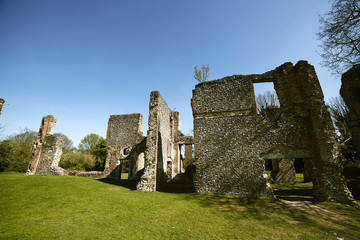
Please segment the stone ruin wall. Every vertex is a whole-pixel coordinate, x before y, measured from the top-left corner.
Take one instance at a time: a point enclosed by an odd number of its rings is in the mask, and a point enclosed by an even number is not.
[[[286,63],[272,71],[259,75],[237,75],[213,81],[198,84],[193,91],[192,105],[194,120],[194,135],[196,166],[196,172],[194,180],[197,192],[226,194],[253,197],[264,197],[273,196],[264,167],[264,159],[288,159],[301,158],[311,160],[314,174],[314,194],[316,199],[324,201],[334,201],[354,204],[353,199],[334,162],[335,146],[335,134],[328,110],[324,103],[323,96],[314,68],[305,61],[300,61],[294,66],[290,63]],[[262,114],[257,114],[253,84],[260,82],[273,82],[281,107],[268,109]]]
[[[53,135],[56,119],[50,115],[43,118],[37,138],[34,144],[33,158],[30,162],[27,173],[29,175],[38,174],[72,175],[86,177],[105,177],[117,179],[121,179],[121,170],[123,164],[128,163],[129,167],[128,179],[139,181],[141,176],[141,181],[138,188],[142,190],[153,191],[163,188],[167,183],[171,179],[181,172],[180,151],[179,144],[186,144],[186,156],[192,155],[188,146],[192,144],[192,137],[184,136],[180,131],[181,119],[179,113],[171,111],[162,97],[159,92],[152,92],[150,97],[149,129],[148,136],[155,136],[146,138],[141,131],[142,125],[142,115],[138,113],[115,115],[111,115],[108,123],[107,136],[106,140],[108,153],[105,164],[105,168],[103,172],[95,171],[88,172],[66,171],[58,166],[62,153],[62,141],[61,136]],[[188,158],[187,162],[192,162]]]
[[[5,104],[5,100],[1,98],[0,99],[0,116],[1,114],[2,109],[4,102]]]
[[[62,175],[67,175],[67,171],[63,169],[58,166],[62,153],[62,140],[61,136],[53,134],[56,122],[56,119],[52,115],[48,115],[42,119],[42,121],[37,138],[34,144],[34,147],[32,155],[32,160],[30,161],[28,169],[26,173],[28,175],[39,174]]]
[[[271,180],[272,183],[297,183],[296,174],[294,163],[295,159],[286,158],[284,159],[272,159],[272,163]]]
[[[290,63],[286,63],[272,71],[258,75],[236,75],[213,81],[198,84],[193,92],[192,105],[194,120],[194,138],[181,134],[179,113],[171,111],[158,91],[151,92],[149,108],[149,125],[148,136],[144,137],[141,131],[142,114],[134,114],[112,115],[108,122],[107,141],[108,153],[103,176],[117,178],[121,177],[121,163],[129,161],[129,179],[140,179],[136,189],[148,191],[155,191],[163,188],[168,181],[181,174],[185,168],[192,166],[192,144],[195,143],[196,173],[194,179],[197,192],[258,197],[268,197],[273,195],[264,166],[264,159],[273,159],[277,181],[293,181],[295,172],[293,168],[294,158],[302,158],[306,164],[305,171],[313,178],[315,199],[322,201],[334,201],[356,205],[337,164],[337,152],[335,134],[328,109],[325,105],[322,92],[314,68],[305,61],[300,61],[294,66]],[[43,118],[27,174],[46,174],[65,175],[69,173],[58,166],[62,152],[62,140],[60,136],[53,135],[56,119],[50,115]],[[257,114],[253,84],[261,82],[273,82],[281,107],[265,109],[261,114]],[[343,79],[359,77],[359,65],[344,75]],[[343,86],[344,99],[356,86]],[[181,163],[180,145],[185,145],[185,154],[184,167]],[[84,176],[98,176],[98,172],[84,173]],[[351,99],[352,104],[359,103]]]
[[[180,131],[180,118],[179,113],[171,111],[158,91],[153,91],[150,96],[148,128],[146,144],[145,158],[144,173],[141,177],[140,181],[137,186],[137,190],[154,191],[164,188],[167,182],[180,172],[180,152],[177,140],[177,137]]]
[[[345,73],[343,74],[341,79],[342,83],[340,93],[345,103],[349,110],[349,126],[351,131],[352,139],[354,146],[359,153],[360,151],[360,64],[354,66]]]
[[[143,164],[143,154],[140,153],[144,151],[140,149],[136,146],[143,141],[145,137],[143,136],[142,129],[142,115],[138,113],[132,113],[134,114],[111,115],[108,123],[107,136],[106,138],[108,154],[106,159],[104,172],[103,176],[112,178],[116,179],[120,179],[122,163],[125,161],[130,161],[129,164],[129,179],[136,179],[136,173],[142,169],[135,170],[134,166]]]

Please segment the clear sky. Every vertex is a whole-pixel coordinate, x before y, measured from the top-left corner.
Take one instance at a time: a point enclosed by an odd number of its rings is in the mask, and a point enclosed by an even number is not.
[[[0,119],[0,125],[3,126],[2,137],[16,133],[25,128],[38,131],[42,117],[51,114],[58,120],[54,131],[68,135],[76,147],[85,134],[96,133],[105,137],[109,116],[113,114],[140,113],[144,116],[143,130],[146,134],[150,91],[159,91],[171,109],[181,112],[182,128],[185,134],[190,133],[193,121],[190,102],[196,81],[193,77],[195,65],[210,64],[210,80],[236,74],[260,74],[273,69],[285,62],[295,63],[299,60],[306,60],[315,66],[326,100],[339,95],[340,81],[320,66],[319,45],[316,34],[319,30],[318,14],[326,13],[331,7],[328,0],[254,0],[250,1],[240,0],[160,0],[0,0],[0,97],[6,100]]]

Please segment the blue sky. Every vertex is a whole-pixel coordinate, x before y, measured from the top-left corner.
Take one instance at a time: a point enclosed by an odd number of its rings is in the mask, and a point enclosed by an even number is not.
[[[296,62],[303,59],[315,66],[326,99],[337,96],[340,88],[340,79],[334,77],[324,68],[320,66],[319,45],[316,34],[319,30],[318,15],[327,12],[330,8],[329,0],[303,0],[299,1],[281,0],[255,0],[251,1],[229,0],[186,0],[180,1],[114,0],[0,0],[0,97],[6,100],[0,119],[0,125],[3,126],[2,137],[16,133],[25,128],[38,131],[42,117],[52,113],[57,119],[56,132],[61,132],[73,140],[75,147],[86,134],[95,133],[105,137],[109,116],[113,114],[140,113],[144,116],[143,130],[146,134],[150,91],[158,90],[172,110],[180,111],[182,119],[182,129],[185,134],[190,133],[193,121],[190,102],[196,81],[193,77],[195,65],[210,64],[210,79],[216,79],[235,74],[260,74],[273,69],[285,62]]]

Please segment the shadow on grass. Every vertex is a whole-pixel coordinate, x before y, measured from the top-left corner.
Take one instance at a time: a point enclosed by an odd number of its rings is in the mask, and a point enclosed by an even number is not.
[[[173,193],[195,193],[195,188],[193,184],[177,184],[171,183],[173,184],[167,184],[165,188],[159,191],[162,191],[160,192]]]
[[[332,234],[336,233],[344,239],[357,239],[353,237],[360,235],[360,211],[345,205],[329,203],[317,203],[313,202],[312,186],[299,184],[289,185],[278,185],[273,187],[276,198],[255,198],[228,196],[213,194],[205,194],[195,193],[193,185],[175,184],[170,184],[161,192],[172,193],[184,193],[175,195],[180,199],[190,203],[194,203],[196,207],[206,208],[215,213],[222,212],[227,213],[229,217],[241,220],[250,220],[255,219],[261,221],[265,224],[275,225],[279,222],[289,226],[296,225],[311,229],[314,227],[323,232]],[[123,187],[131,190],[135,190],[137,181],[121,180],[116,180],[104,178],[97,180],[105,183]]]
[[[159,192],[172,193],[194,193],[195,191],[195,187],[191,184],[167,184],[165,188],[159,191]],[[119,180],[108,178],[103,178],[99,179],[95,179],[98,181],[109,184],[123,187],[132,190],[136,190],[136,187],[138,182],[137,180],[133,180],[123,179]]]
[[[98,181],[105,183],[114,185],[119,186],[132,190],[136,190],[136,186],[138,182],[138,181],[123,179],[119,180],[108,178],[103,178],[99,179],[95,179]]]
[[[294,184],[276,184],[272,185],[273,190],[274,194],[277,198],[289,201],[315,201],[313,194],[313,187],[312,183],[296,183]]]
[[[359,211],[349,206],[340,204],[328,203],[328,206],[304,200],[298,202],[292,199],[294,201],[283,201],[278,198],[258,198],[234,197],[221,195],[192,193],[177,195],[187,201],[191,201],[202,207],[207,208],[217,214],[217,212],[227,212],[233,218],[241,220],[254,220],[261,221],[265,224],[275,225],[279,222],[285,225],[291,226],[296,225],[311,229],[313,227],[327,233],[336,233],[344,239],[358,239],[353,236],[360,236],[360,212],[354,212]],[[337,211],[333,211],[337,205],[341,205]]]
[[[280,190],[274,189],[273,191],[275,196],[280,199],[286,200],[289,201],[314,201],[314,198],[312,189],[307,189],[301,190],[297,189],[291,190],[284,190],[278,189]]]

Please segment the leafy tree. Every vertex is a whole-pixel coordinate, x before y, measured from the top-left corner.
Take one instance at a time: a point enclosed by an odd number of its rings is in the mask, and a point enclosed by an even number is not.
[[[94,148],[91,150],[91,154],[96,158],[94,169],[95,170],[100,171],[104,169],[105,161],[106,161],[107,153],[106,140],[103,138],[101,138]]]
[[[1,142],[0,143],[0,172],[7,171],[11,162],[13,161],[12,156],[13,149],[13,145],[11,141],[9,140],[5,140]]]
[[[194,77],[197,81],[201,83],[202,82],[204,82],[208,80],[210,68],[208,63],[207,66],[202,65],[202,70],[198,69],[197,65],[196,67],[195,65],[195,72]]]
[[[322,42],[320,46],[322,50],[321,56],[323,60],[321,64],[329,69],[334,75],[339,75],[354,65],[360,63],[360,0],[332,0],[332,9],[323,16],[320,16],[320,31],[317,35]]]
[[[93,150],[100,141],[104,140],[104,138],[103,138],[97,134],[93,134],[93,133],[85,136],[80,142],[78,149],[84,151],[89,151]]]
[[[36,132],[25,129],[19,134],[13,135],[8,137],[4,141],[0,142],[0,171],[12,171],[25,172],[32,157],[32,153],[34,142],[37,136]]]
[[[104,169],[105,162],[107,155],[106,140],[102,137],[96,134],[88,134],[81,140],[79,145],[78,147],[80,151],[86,152],[90,154],[94,158],[91,160],[94,164],[85,167],[87,171],[88,170],[96,170],[100,171]],[[76,157],[79,158],[79,156]]]
[[[275,92],[276,91],[266,91],[265,93],[261,93],[256,96],[257,109],[260,114],[265,108],[270,107],[280,107],[280,104],[277,96]]]

